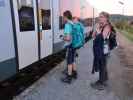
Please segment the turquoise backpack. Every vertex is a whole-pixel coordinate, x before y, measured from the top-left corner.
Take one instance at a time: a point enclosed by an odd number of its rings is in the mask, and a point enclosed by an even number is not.
[[[73,29],[72,27],[73,30],[72,35],[72,47],[74,48],[78,48],[76,49],[83,47],[85,42],[84,33],[84,28],[82,24],[81,23],[77,23],[72,25]]]

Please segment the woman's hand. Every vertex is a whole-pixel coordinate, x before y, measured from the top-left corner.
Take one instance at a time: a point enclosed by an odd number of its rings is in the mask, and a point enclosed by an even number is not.
[[[99,23],[98,23],[94,26],[94,30],[92,36],[93,40],[95,38],[97,33],[101,33],[102,29]]]
[[[101,33],[102,29],[100,24],[98,22],[96,25],[96,33]]]
[[[109,38],[111,30],[111,29],[110,25],[108,25],[104,28],[103,33],[103,35],[104,39]]]

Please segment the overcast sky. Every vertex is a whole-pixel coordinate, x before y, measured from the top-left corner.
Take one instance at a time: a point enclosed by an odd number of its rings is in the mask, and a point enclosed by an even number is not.
[[[97,8],[99,12],[102,11],[106,11],[110,13],[117,14],[122,14],[122,10],[124,6],[124,14],[127,15],[133,15],[133,0],[87,0],[88,2],[96,8]],[[118,2],[120,1],[124,2],[124,5],[122,5]]]

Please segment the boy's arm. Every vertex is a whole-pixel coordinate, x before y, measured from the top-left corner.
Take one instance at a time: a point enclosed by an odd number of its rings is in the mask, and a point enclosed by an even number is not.
[[[70,25],[68,24],[66,24],[64,30],[64,40],[66,41],[70,41],[71,39],[71,35],[72,29]]]

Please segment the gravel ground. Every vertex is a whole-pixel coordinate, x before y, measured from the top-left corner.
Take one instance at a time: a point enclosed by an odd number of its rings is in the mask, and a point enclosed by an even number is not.
[[[60,64],[55,68],[48,73],[48,74],[44,76],[30,87],[22,93],[16,97],[14,97],[14,100],[133,100],[128,94],[128,93],[126,90],[127,88],[125,84],[125,80],[123,78],[123,66],[120,61],[119,57],[117,56],[118,50],[114,50],[112,53],[112,54],[109,59],[108,67],[109,73],[110,78],[109,85],[105,90],[101,91],[96,90],[90,87],[90,83],[96,81],[98,78],[98,73],[97,73],[94,75],[91,74],[93,58],[92,47],[92,41],[90,41],[90,42],[86,44],[84,48],[82,48],[79,52],[79,57],[77,60],[78,74],[78,78],[77,80],[73,80],[72,84],[68,85],[61,82],[60,79],[63,76],[62,73],[61,73],[65,66],[65,61]]]

